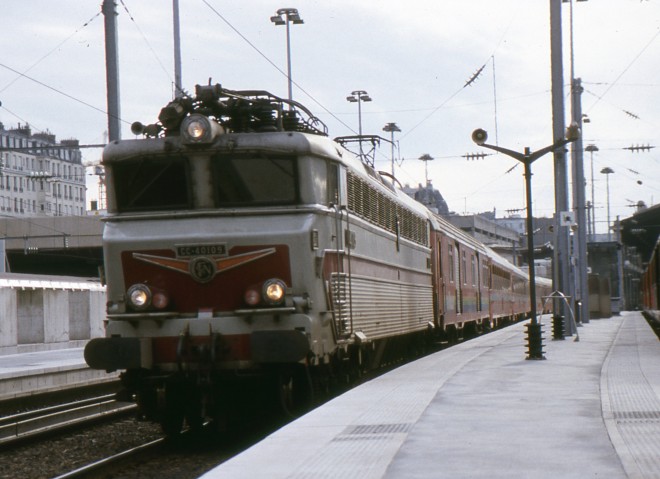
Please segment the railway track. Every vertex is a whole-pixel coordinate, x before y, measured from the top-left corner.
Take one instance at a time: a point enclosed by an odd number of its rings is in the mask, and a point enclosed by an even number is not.
[[[98,477],[102,472],[106,472],[114,470],[125,466],[138,457],[142,458],[143,456],[156,453],[165,446],[166,438],[160,438],[139,446],[131,448],[116,454],[88,464],[71,471],[55,477],[54,479],[80,479],[90,477]]]
[[[155,439],[134,447],[126,448],[118,453],[110,454],[101,459],[90,461],[69,471],[50,476],[54,479],[76,479],[106,477],[120,477],[124,479],[164,478],[193,479],[232,457],[262,439],[276,428],[270,427],[247,426],[239,431],[234,431],[231,436],[221,436],[211,423],[207,423],[200,431],[185,430],[179,435],[175,437]]]
[[[25,440],[48,434],[52,434],[61,430],[128,413],[136,410],[136,404],[116,401],[114,393],[100,396],[79,400],[60,405],[45,407],[0,418],[0,447],[19,443]]]

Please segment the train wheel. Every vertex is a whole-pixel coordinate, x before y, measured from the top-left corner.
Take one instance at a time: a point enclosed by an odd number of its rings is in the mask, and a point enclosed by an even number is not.
[[[182,431],[184,420],[184,412],[183,408],[177,409],[172,408],[168,408],[163,414],[160,424],[164,434],[169,437],[178,435]]]
[[[457,344],[459,341],[459,335],[458,328],[454,325],[448,325],[446,331],[446,336],[449,343],[450,344]]]
[[[490,319],[484,319],[482,323],[483,332],[486,333],[488,333],[492,331],[493,329],[493,325]]]
[[[185,409],[185,419],[188,427],[194,431],[197,431],[201,429],[204,423],[202,400],[201,394],[195,392],[190,394]]]
[[[160,421],[161,427],[166,436],[174,436],[180,433],[183,427],[185,415],[185,395],[180,383],[170,383],[165,386],[164,403],[161,407],[161,419]]]
[[[179,414],[180,413],[169,412],[171,413],[166,413],[160,423],[164,434],[169,437],[175,436],[179,434],[183,427],[184,416],[183,413]]]
[[[476,321],[472,321],[465,323],[463,330],[463,336],[465,340],[473,339],[474,338],[478,336],[478,329]]]
[[[296,417],[308,410],[311,406],[313,401],[313,388],[307,368],[302,365],[294,365],[281,368],[278,373],[277,384],[277,392],[279,397],[279,401],[284,414],[290,417]]]

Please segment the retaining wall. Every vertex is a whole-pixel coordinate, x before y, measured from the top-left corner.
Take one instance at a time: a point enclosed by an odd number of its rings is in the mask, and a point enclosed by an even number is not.
[[[81,278],[3,273],[0,277],[0,355],[35,351],[83,346],[90,338],[104,336],[103,322],[105,317],[105,288],[98,281]]]

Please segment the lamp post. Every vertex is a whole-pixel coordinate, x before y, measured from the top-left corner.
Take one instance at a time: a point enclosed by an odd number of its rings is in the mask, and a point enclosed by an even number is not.
[[[290,32],[290,23],[297,24],[303,24],[304,22],[300,17],[297,9],[293,8],[281,8],[277,10],[276,15],[270,17],[270,20],[277,26],[286,25],[287,64],[288,92],[288,99],[292,101],[292,87],[291,64]],[[289,106],[290,110],[292,108],[290,104]]]
[[[401,129],[394,123],[387,123],[382,130],[386,132],[391,132],[391,173],[393,178],[395,177],[394,164],[395,163],[394,156],[394,132],[401,132]]]
[[[593,153],[599,151],[599,148],[594,144],[589,144],[584,150],[590,153],[590,159],[591,181],[591,209],[592,207],[591,216],[591,231],[594,236],[596,233],[595,206],[595,200],[594,177],[594,172]]]
[[[360,156],[363,157],[362,144],[362,139],[361,141],[362,133],[361,105],[362,102],[368,102],[373,101],[366,91],[362,90],[355,90],[357,91],[352,91],[350,95],[346,97],[347,101],[353,103],[357,102],[358,106],[358,113],[359,133],[360,141],[359,139],[360,151]]]
[[[526,191],[526,203],[527,215],[526,219],[529,279],[529,289],[531,316],[531,322],[527,325],[528,331],[528,354],[527,359],[544,359],[541,329],[541,325],[536,319],[536,301],[533,230],[531,174],[531,164],[540,157],[578,139],[581,131],[573,124],[567,129],[565,138],[558,140],[551,145],[533,152],[527,146],[523,153],[494,145],[487,144],[487,132],[482,129],[475,130],[472,135],[472,139],[477,145],[497,151],[513,158],[523,163]]]
[[[606,183],[607,205],[607,227],[608,241],[611,241],[610,216],[610,203],[609,180],[609,175],[615,172],[610,167],[606,167],[601,170],[601,173],[606,175]]]
[[[428,163],[429,161],[433,161],[434,159],[431,155],[427,154],[423,154],[419,159],[420,161],[424,162],[425,168],[425,188],[429,186],[428,171]]]

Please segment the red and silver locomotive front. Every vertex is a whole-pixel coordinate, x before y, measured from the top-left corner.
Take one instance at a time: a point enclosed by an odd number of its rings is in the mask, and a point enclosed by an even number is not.
[[[315,252],[309,241],[318,234],[317,217],[312,208],[304,207],[305,186],[301,186],[299,158],[309,146],[304,134],[282,132],[282,124],[271,124],[268,115],[246,112],[246,102],[240,95],[219,101],[216,87],[200,87],[194,104],[172,103],[160,113],[161,124],[134,127],[152,138],[114,142],[103,152],[108,188],[108,215],[104,231],[104,249],[107,286],[107,337],[92,340],[84,351],[88,364],[97,369],[157,371],[166,374],[179,371],[233,371],[257,368],[265,364],[301,363],[321,357],[323,338],[331,339],[331,333],[312,310],[312,297],[324,298],[323,286],[315,273]],[[260,125],[256,135],[248,125]]]

